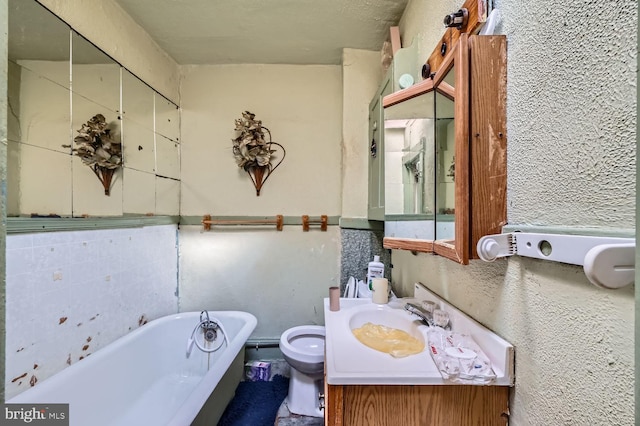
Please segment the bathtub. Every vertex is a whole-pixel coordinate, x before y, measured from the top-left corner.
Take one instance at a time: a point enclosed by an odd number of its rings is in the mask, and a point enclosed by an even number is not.
[[[192,424],[204,424],[215,425],[234,393],[243,373],[245,343],[257,324],[256,318],[249,313],[234,311],[211,311],[210,316],[220,321],[229,338],[216,352],[206,354],[194,346],[187,358],[187,342],[200,317],[200,312],[182,313],[159,318],[141,327],[11,399],[6,403],[69,403],[70,426],[161,425],[184,426]]]

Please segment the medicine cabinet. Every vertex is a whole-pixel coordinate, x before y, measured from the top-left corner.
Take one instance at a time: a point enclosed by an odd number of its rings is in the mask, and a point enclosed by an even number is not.
[[[385,248],[435,253],[462,264],[467,264],[470,258],[477,258],[476,243],[484,235],[498,233],[506,222],[506,38],[502,36],[484,36],[461,34],[459,42],[444,57],[442,64],[433,77],[384,97],[385,169]]]
[[[8,169],[7,207],[8,216],[99,217],[165,215],[177,216],[179,212],[180,169],[179,108],[115,61],[34,0],[9,0],[8,57]],[[108,124],[112,140],[122,143],[123,166],[116,169],[108,196],[92,169],[73,153],[74,139],[82,125],[98,114],[102,114]]]

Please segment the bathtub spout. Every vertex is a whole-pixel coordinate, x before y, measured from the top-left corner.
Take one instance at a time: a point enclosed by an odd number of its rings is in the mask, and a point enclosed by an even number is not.
[[[226,341],[228,345],[228,337],[220,321],[215,318],[210,318],[208,311],[204,310],[200,312],[200,319],[194,328],[187,342],[187,350],[186,354],[188,359],[194,345],[203,352],[210,353],[218,350]],[[209,343],[217,342],[219,330],[222,334],[222,338],[218,344],[211,347],[204,347]],[[202,341],[197,340],[200,330],[202,330]]]

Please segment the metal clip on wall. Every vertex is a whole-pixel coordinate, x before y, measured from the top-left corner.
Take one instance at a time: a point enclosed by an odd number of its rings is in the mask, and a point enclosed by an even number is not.
[[[477,250],[479,256],[483,261],[491,262],[500,257],[517,255],[583,266],[585,274],[591,283],[602,288],[615,289],[634,283],[635,277],[635,238],[623,238],[551,234],[525,233],[517,232],[484,236],[478,241]]]

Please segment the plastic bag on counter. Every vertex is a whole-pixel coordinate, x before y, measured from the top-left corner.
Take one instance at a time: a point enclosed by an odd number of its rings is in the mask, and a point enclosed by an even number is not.
[[[496,377],[490,361],[471,336],[446,330],[439,327],[431,327],[427,333],[428,337],[429,350],[433,359],[443,378],[448,381],[467,384],[488,384],[494,381]]]

